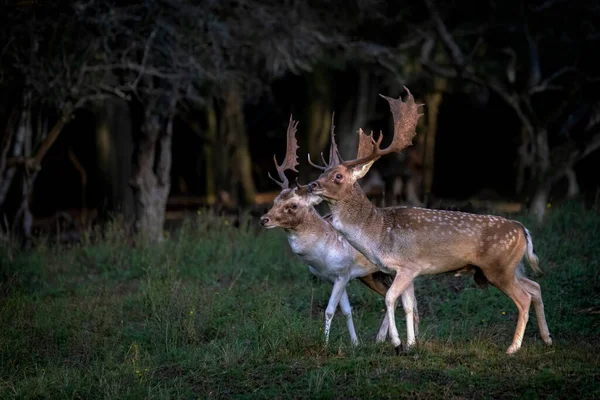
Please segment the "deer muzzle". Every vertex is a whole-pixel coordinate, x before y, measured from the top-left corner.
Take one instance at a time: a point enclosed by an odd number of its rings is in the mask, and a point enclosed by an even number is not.
[[[309,191],[312,193],[315,193],[321,191],[321,186],[318,181],[314,181],[308,184]]]
[[[270,219],[268,216],[264,215],[260,218],[260,223],[263,227],[264,226],[268,223],[269,223]]]

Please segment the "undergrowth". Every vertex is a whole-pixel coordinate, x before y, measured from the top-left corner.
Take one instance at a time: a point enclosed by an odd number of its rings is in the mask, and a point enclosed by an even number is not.
[[[505,354],[516,325],[517,310],[513,302],[493,287],[478,290],[470,278],[445,275],[419,278],[414,282],[421,321],[417,349],[397,357],[390,342],[375,345],[375,337],[384,313],[383,299],[356,281],[350,283],[349,294],[361,346],[353,348],[340,310],[333,321],[329,347],[323,344],[324,312],[332,285],[312,279],[307,268],[292,254],[282,231],[264,230],[252,223],[233,228],[225,219],[204,215],[186,220],[183,226],[158,245],[129,245],[124,231],[116,223],[102,235],[87,235],[78,245],[52,245],[40,238],[32,251],[22,252],[4,249],[0,255],[0,398],[105,398],[440,398],[600,398],[600,365],[598,353],[600,324],[600,216],[575,204],[568,204],[553,212],[541,228],[518,216],[530,228],[543,273],[535,277],[527,266],[527,274],[540,283],[554,346],[545,348],[537,332],[535,316],[532,310],[521,351],[511,357]],[[401,336],[405,330],[400,307],[397,320]]]

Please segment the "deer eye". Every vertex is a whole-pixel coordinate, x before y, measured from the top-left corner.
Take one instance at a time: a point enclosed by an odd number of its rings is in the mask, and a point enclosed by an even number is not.
[[[297,204],[293,204],[289,207],[292,207],[290,208],[294,210],[297,209]]]
[[[343,179],[343,175],[339,173],[337,175],[336,173],[335,179],[337,180],[341,180]]]

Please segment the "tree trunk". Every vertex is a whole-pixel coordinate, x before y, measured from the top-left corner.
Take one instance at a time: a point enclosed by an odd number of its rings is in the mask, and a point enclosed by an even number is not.
[[[356,156],[358,145],[358,136],[357,132],[359,128],[364,128],[372,111],[372,107],[375,103],[372,100],[371,91],[372,93],[370,76],[366,69],[361,69],[359,72],[357,91],[356,95],[350,97],[343,110],[340,116],[336,117],[336,139],[340,153],[343,159],[351,159]]]
[[[95,108],[94,112],[97,118],[96,137],[97,169],[102,182],[102,194],[104,198],[100,205],[106,206],[104,212],[119,212],[125,217],[128,223],[134,222],[130,219],[133,213],[133,195],[132,190],[128,183],[131,179],[132,167],[133,146],[131,116],[128,104],[120,99],[110,99],[98,104]]]
[[[310,155],[313,162],[321,163],[321,159],[320,152],[326,153],[325,148],[328,142],[331,123],[332,112],[331,107],[331,95],[329,79],[323,67],[318,67],[314,71],[308,78],[309,81],[307,90],[309,103],[306,129],[306,144],[305,148]],[[319,171],[305,163],[300,163],[300,176],[307,177],[303,179],[311,180],[317,177]]]
[[[215,157],[215,149],[217,138],[217,121],[216,112],[212,104],[207,111],[207,128],[203,150],[205,161],[205,195],[207,204],[211,205],[215,204],[217,197],[217,186],[216,182],[217,172],[217,167]]]
[[[531,200],[530,205],[530,209],[537,223],[540,224],[543,222],[548,204],[548,199],[552,185],[550,179],[538,185]]]
[[[86,228],[89,227],[88,222],[89,212],[87,198],[87,185],[88,179],[87,172],[82,164],[71,147],[69,147],[68,152],[68,156],[73,166],[78,172],[80,176],[81,191],[80,195],[81,207],[80,222],[82,227]]]
[[[239,146],[235,154],[236,168],[240,178],[241,194],[240,192],[239,200],[241,205],[246,206],[254,204],[256,196],[256,191],[254,181],[252,175],[252,162],[250,152],[246,142],[243,146]],[[246,137],[245,132],[244,133],[244,137]]]
[[[535,137],[535,145],[533,171],[533,175],[532,179],[535,184],[533,187],[533,195],[530,202],[530,208],[538,223],[542,223],[544,219],[548,202],[548,198],[554,181],[556,177],[552,175],[550,157],[550,152],[548,144],[547,131],[542,128],[537,130]]]
[[[568,185],[567,198],[571,199],[577,197],[580,191],[574,167],[579,162],[600,148],[600,133],[589,141],[585,147],[577,146],[573,142],[568,142],[554,148],[551,155],[547,144],[543,142],[544,138],[538,139],[541,144],[538,148],[539,152],[538,179],[539,184],[535,186],[535,191],[530,206],[538,221],[543,222],[544,217],[549,195],[553,185],[560,181],[563,177],[567,179]],[[541,133],[546,133],[542,129]]]
[[[134,174],[132,184],[134,196],[135,212],[135,228],[136,234],[144,239],[154,242],[162,241],[164,237],[163,232],[166,208],[170,187],[172,124],[172,115],[165,125],[161,123],[160,118],[147,112],[141,129],[141,133],[134,156],[136,170]]]
[[[565,170],[565,176],[568,182],[568,185],[567,198],[570,199],[576,198],[580,193],[579,185],[578,184],[576,174],[573,168],[571,167],[570,167]]]
[[[528,132],[526,126],[521,126],[521,143],[518,149],[517,171],[515,192],[518,195],[522,194],[524,189],[528,174],[530,177],[533,172],[534,149],[531,142],[530,137],[531,136]]]
[[[33,190],[33,186],[38,174],[38,170],[34,170],[31,175],[25,172],[22,177],[22,193],[21,204],[16,215],[15,227],[19,219],[21,220],[21,232],[23,236],[23,246],[28,249],[31,245],[33,217],[30,208],[30,201]]]
[[[31,95],[27,92],[23,98],[23,103],[20,118],[13,137],[12,144],[12,151],[10,152],[10,156],[16,158],[22,156],[24,144],[26,140],[27,132],[31,110]],[[4,169],[3,173],[0,177],[0,206],[2,206],[5,200],[16,173],[17,167],[16,165],[11,165]]]
[[[21,197],[18,208],[12,221],[12,230],[15,234],[19,223],[25,246],[30,245],[33,221],[33,216],[30,209],[31,200],[35,182],[43,160],[46,154],[70,120],[74,110],[82,102],[78,102],[75,106],[69,105],[65,107],[65,111],[48,133],[43,132],[47,127],[47,122],[39,117],[35,136],[32,121],[32,109],[31,93],[25,93],[23,100],[23,106],[18,126],[13,139],[12,159],[6,160],[9,165],[0,180],[0,206],[4,203],[5,199],[18,168],[22,170],[21,179]],[[38,147],[36,154],[32,155],[34,147]]]
[[[15,234],[20,223],[20,234],[22,234],[23,246],[27,249],[31,243],[32,223],[33,218],[30,209],[30,197],[34,182],[37,175],[37,169],[30,171],[28,169],[28,162],[21,165],[12,167],[8,172],[12,172],[11,180],[15,176],[17,167],[21,169],[21,200],[18,209],[14,216],[12,229]],[[32,112],[32,108],[30,95],[26,95],[24,106],[16,137],[15,146],[15,156],[21,156],[25,160],[30,160],[33,145]],[[6,184],[10,185],[10,180]],[[5,190],[8,191],[8,185]]]
[[[212,206],[217,202],[217,190],[222,188],[217,187],[217,182],[221,182],[223,177],[219,176],[222,166],[223,158],[220,153],[226,146],[216,147],[216,141],[218,136],[217,119],[216,111],[211,101],[206,108],[206,128],[203,128],[202,124],[197,120],[183,114],[186,122],[191,130],[195,133],[202,143],[202,156],[197,158],[198,163],[200,160],[204,165],[196,167],[196,173],[204,177],[204,192],[205,203]]]
[[[245,119],[243,111],[243,102],[239,91],[234,86],[228,91],[223,115],[221,119],[225,133],[229,143],[233,149],[231,166],[232,165],[234,179],[233,196],[237,199],[237,203],[245,206],[254,204],[256,196],[256,190],[252,174],[252,164],[245,124]]]
[[[30,198],[33,191],[33,186],[39,170],[37,168],[32,171],[29,171],[26,163],[23,169],[22,184],[22,196],[21,205],[19,211],[21,219],[21,223],[24,245],[27,249],[31,244],[32,227],[33,217],[30,207]],[[26,130],[23,155],[25,159],[29,159],[32,157],[33,137],[32,114],[32,107],[30,105],[26,120],[24,124]]]
[[[34,143],[35,138],[32,119],[33,115],[33,109],[29,93],[25,98],[23,110],[17,133],[15,144],[15,157],[20,157],[24,163],[12,167],[12,178],[16,173],[16,169],[20,168],[21,197],[19,207],[14,216],[12,230],[15,234],[20,226],[19,232],[22,236],[24,248],[28,248],[31,244],[33,217],[30,209],[31,197],[33,190],[33,186],[39,170],[37,163],[31,163],[33,147],[38,143]],[[43,127],[40,123],[38,128]],[[42,122],[40,117],[39,122]],[[38,135],[42,138],[42,135]]]
[[[424,139],[423,166],[423,195],[426,203],[431,192],[433,183],[434,175],[435,143],[439,111],[447,84],[447,80],[443,78],[435,78],[435,84],[434,91],[426,95],[426,104],[427,110],[426,114],[427,124],[427,128]]]
[[[536,153],[535,151],[537,168],[536,175],[543,176],[549,172],[551,166],[550,153],[550,148],[548,142],[548,135],[547,130],[543,128],[538,128],[536,136]]]

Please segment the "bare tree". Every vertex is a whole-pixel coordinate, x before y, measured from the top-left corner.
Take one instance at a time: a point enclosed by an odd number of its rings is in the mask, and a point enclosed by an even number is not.
[[[434,46],[428,44],[429,51],[423,52],[423,65],[433,73],[446,78],[463,79],[495,93],[515,112],[521,122],[523,131],[522,140],[519,150],[519,172],[517,180],[517,190],[523,190],[525,179],[532,180],[532,189],[530,205],[539,222],[543,219],[551,188],[563,177],[567,177],[572,187],[576,186],[573,165],[600,147],[600,134],[592,134],[588,128],[577,140],[568,132],[557,128],[573,118],[571,105],[580,101],[582,88],[593,80],[587,76],[585,70],[577,65],[577,58],[556,60],[541,54],[540,40],[545,34],[552,45],[573,46],[577,41],[564,38],[572,32],[562,31],[563,38],[553,37],[551,32],[533,32],[532,20],[542,18],[537,14],[562,5],[551,4],[542,9],[521,7],[521,26],[503,26],[501,21],[479,21],[483,28],[474,31],[475,42],[470,50],[466,51],[447,25],[433,0],[424,0],[431,16],[432,28],[435,33],[429,38],[429,43],[439,40],[449,58],[450,66],[439,65],[430,59]],[[499,35],[504,29],[506,46],[501,51],[508,59],[484,50],[486,41],[493,34]],[[507,31],[515,30],[520,33],[511,41],[505,37],[513,38]],[[570,10],[564,9],[563,13],[568,14]],[[594,40],[592,34],[586,39]],[[470,42],[463,37],[461,42]]]
[[[22,222],[22,232],[27,240],[31,235],[32,219],[29,204],[35,181],[45,156],[71,119],[77,109],[91,102],[114,95],[118,92],[107,93],[103,79],[96,72],[86,69],[90,63],[95,62],[100,43],[99,39],[67,9],[46,5],[30,7],[15,7],[6,15],[11,22],[3,32],[6,45],[0,54],[1,74],[0,82],[6,90],[13,90],[20,100],[17,110],[20,115],[9,123],[3,149],[5,158],[0,173],[0,206],[2,205],[15,177],[20,175],[21,189],[20,205],[13,219],[13,227]],[[50,130],[48,121],[53,121]]]

